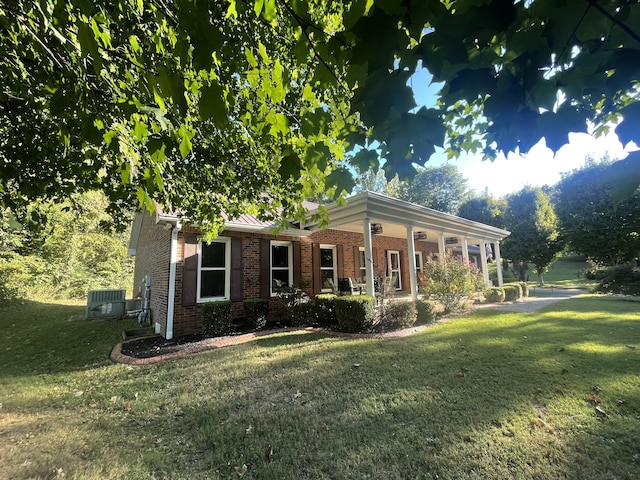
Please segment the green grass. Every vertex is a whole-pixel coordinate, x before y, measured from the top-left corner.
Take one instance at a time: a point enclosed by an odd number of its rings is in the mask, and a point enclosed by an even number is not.
[[[569,288],[573,287],[589,289],[597,283],[592,280],[587,280],[582,273],[588,267],[584,257],[580,256],[565,256],[558,259],[550,266],[549,271],[543,275],[545,286],[550,287]],[[538,275],[534,273],[535,268],[533,264],[529,264],[529,280],[528,284],[532,287],[538,284]],[[496,263],[489,264],[489,270],[490,274],[496,270]],[[506,279],[505,281],[512,281],[512,279]]]
[[[306,332],[283,334],[154,365],[138,367],[110,364],[107,355],[129,323],[68,321],[70,315],[82,315],[82,307],[31,303],[0,309],[0,327],[6,336],[0,355],[0,479],[199,479],[238,478],[265,479],[369,479],[640,478],[640,303],[611,298],[591,296],[562,301],[533,314],[513,314],[484,310],[431,327],[410,337],[394,339],[344,339]],[[608,415],[605,419],[596,415],[592,397]]]

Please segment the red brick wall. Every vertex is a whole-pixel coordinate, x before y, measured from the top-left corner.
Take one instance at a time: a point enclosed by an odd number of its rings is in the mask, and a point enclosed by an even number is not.
[[[301,245],[301,282],[308,294],[313,294],[313,278],[312,247],[313,243],[343,246],[343,276],[348,277],[358,277],[362,274],[355,268],[354,247],[364,247],[363,234],[336,230],[327,230],[314,233],[307,237],[290,237],[262,234],[225,231],[221,233],[222,237],[242,237],[242,288],[243,298],[260,298],[260,239],[291,241],[299,241]],[[136,261],[135,286],[139,285],[146,273],[152,274],[152,303],[153,321],[161,323],[163,335],[166,331],[166,316],[171,236],[171,231],[154,224],[153,219],[146,214],[137,249]],[[184,227],[178,237],[176,280],[174,314],[174,335],[178,336],[202,331],[202,322],[200,305],[182,305],[183,287],[184,248],[185,237],[198,234],[194,227]],[[386,250],[396,250],[400,252],[403,288],[408,292],[409,278],[408,248],[406,239],[388,237],[377,235],[372,238],[372,244],[376,253],[374,260],[374,276],[385,276]],[[437,252],[437,244],[429,242],[419,241],[416,245],[416,251],[422,251],[424,261],[428,259],[431,252]],[[271,299],[269,321],[276,320],[283,315],[282,301],[278,299]],[[242,302],[233,302],[232,307],[232,315],[235,319],[244,315]]]
[[[165,229],[163,225],[156,225],[154,216],[146,212],[143,215],[142,227],[136,248],[134,279],[134,295],[138,294],[138,288],[143,285],[145,275],[149,274],[151,278],[151,287],[150,304],[152,323],[158,322],[161,326],[161,334],[166,334],[167,308],[171,238],[171,230]]]

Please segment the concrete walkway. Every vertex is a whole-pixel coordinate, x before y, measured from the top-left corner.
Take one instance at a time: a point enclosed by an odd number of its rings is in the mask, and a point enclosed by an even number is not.
[[[546,306],[562,300],[575,297],[588,292],[586,290],[573,288],[567,289],[561,289],[550,287],[536,287],[530,289],[530,296],[513,302],[506,302],[495,304],[478,305],[477,308],[489,308],[502,311],[513,312],[532,312]]]

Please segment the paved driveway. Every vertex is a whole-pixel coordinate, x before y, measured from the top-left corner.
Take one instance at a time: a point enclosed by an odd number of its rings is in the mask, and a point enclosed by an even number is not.
[[[531,312],[551,304],[568,298],[572,298],[582,294],[589,293],[585,290],[577,289],[569,289],[545,288],[535,287],[530,289],[530,296],[514,302],[505,302],[498,304],[490,304],[477,306],[480,308],[490,308],[502,311],[515,312]]]

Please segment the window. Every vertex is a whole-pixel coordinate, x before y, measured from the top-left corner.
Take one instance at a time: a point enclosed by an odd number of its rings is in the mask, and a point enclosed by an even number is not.
[[[337,284],[337,278],[336,274],[337,270],[336,265],[336,247],[332,245],[320,245],[320,260],[321,290],[324,292],[332,292]]]
[[[388,272],[388,276],[395,277],[395,290],[402,290],[401,276],[401,272],[400,255],[399,251],[394,251],[390,250],[387,252]]]
[[[366,276],[366,263],[364,247],[359,247],[359,252],[360,278],[365,280]]]
[[[291,286],[293,282],[293,270],[292,247],[291,242],[273,241],[271,243],[271,295],[273,296],[276,292],[276,286]]]
[[[200,250],[198,270],[198,301],[223,300],[229,299],[230,285],[230,239],[221,237],[208,244],[204,243],[200,243]]]
[[[423,255],[421,251],[417,251],[419,252],[415,252],[415,256],[416,270],[417,273],[421,273],[423,270]]]

